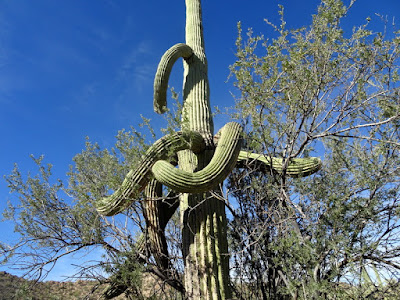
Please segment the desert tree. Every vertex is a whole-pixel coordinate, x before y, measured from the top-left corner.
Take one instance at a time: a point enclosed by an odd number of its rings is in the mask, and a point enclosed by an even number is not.
[[[42,157],[33,159],[39,170],[38,175],[24,177],[16,166],[11,175],[6,177],[10,190],[18,195],[16,201],[12,201],[4,214],[5,218],[15,223],[15,231],[20,234],[20,241],[10,246],[2,244],[3,262],[13,258],[14,267],[26,270],[27,274],[34,273],[41,279],[61,257],[86,249],[100,247],[105,250],[105,259],[81,267],[77,277],[87,276],[97,278],[100,284],[110,282],[111,286],[104,292],[104,298],[111,298],[123,292],[141,298],[140,288],[142,274],[150,272],[189,299],[228,299],[231,295],[225,202],[220,192],[220,186],[235,166],[239,167],[250,161],[256,161],[266,168],[296,176],[305,176],[318,170],[321,164],[318,158],[302,158],[283,163],[282,158],[266,157],[241,150],[242,138],[242,126],[236,122],[229,122],[214,136],[202,25],[201,2],[197,0],[186,0],[186,44],[179,43],[168,49],[161,59],[155,76],[154,93],[154,110],[159,113],[167,112],[166,95],[170,71],[177,59],[182,57],[184,62],[184,86],[181,110],[180,130],[166,130],[165,135],[152,143],[137,131],[119,133],[116,146],[110,150],[101,150],[98,145],[87,142],[86,149],[74,158],[74,165],[68,175],[69,185],[51,178],[51,165],[44,165]],[[182,239],[172,245],[172,250],[180,249],[183,259],[177,262],[170,256],[166,229],[179,205]],[[99,267],[113,275],[106,279],[95,273]],[[168,119],[174,124],[176,115]],[[150,127],[151,136],[156,137]],[[183,263],[183,271],[178,268]]]
[[[89,261],[77,267],[73,278],[96,280],[100,286],[109,280],[106,272],[115,269],[129,254],[135,246],[135,237],[145,226],[141,213],[140,205],[133,206],[122,217],[111,219],[100,217],[92,203],[110,189],[116,189],[128,168],[137,161],[147,148],[144,136],[132,128],[131,132],[122,130],[117,135],[115,148],[103,151],[97,143],[86,141],[85,149],[74,157],[65,181],[54,177],[51,164],[46,164],[43,156],[36,158],[31,156],[37,169],[37,174],[22,174],[16,164],[10,175],[5,176],[11,194],[7,208],[3,213],[3,219],[14,222],[14,230],[20,239],[10,245],[1,243],[2,263],[21,272],[26,277],[37,280],[43,280],[61,258],[77,254],[103,253],[103,257]],[[140,278],[132,269],[132,278],[138,285],[131,285],[134,290],[139,284]]]
[[[347,6],[339,0],[322,0],[309,26],[297,29],[288,29],[284,14],[284,7],[280,8],[281,22],[277,25],[266,20],[267,26],[272,26],[275,33],[273,38],[256,35],[250,30],[244,35],[240,23],[237,44],[237,60],[230,68],[238,91],[233,116],[242,119],[248,148],[267,157],[278,156],[289,162],[296,157],[320,156],[324,162],[321,171],[310,177],[302,179],[290,178],[283,172],[279,174],[272,172],[265,178],[265,171],[256,164],[248,164],[230,175],[228,187],[231,216],[229,225],[233,265],[233,283],[239,296],[244,299],[349,299],[394,297],[393,284],[397,284],[400,275],[399,166],[399,122],[400,118],[399,51],[400,36],[384,18],[374,20],[367,18],[365,23],[350,30],[342,27],[343,20],[351,14],[352,0]],[[382,31],[371,30],[373,21],[381,25]]]
[[[44,165],[42,159],[34,159],[39,169],[38,175],[24,177],[16,167],[6,179],[17,198],[5,212],[5,219],[13,220],[22,239],[15,245],[1,245],[4,261],[11,258],[15,266],[41,275],[63,256],[85,249],[100,247],[105,251],[105,258],[81,268],[77,275],[96,278],[102,283],[112,283],[103,296],[110,298],[123,292],[141,298],[141,276],[147,272],[154,274],[169,286],[189,298],[229,298],[232,290],[239,298],[258,299],[378,296],[392,291],[391,285],[398,277],[398,169],[398,80],[397,67],[399,38],[369,31],[367,23],[346,34],[339,25],[349,10],[339,1],[322,1],[310,27],[293,31],[286,29],[282,8],[282,23],[274,27],[278,37],[269,41],[250,32],[245,42],[239,29],[237,60],[231,70],[241,95],[237,98],[235,118],[243,124],[230,122],[214,137],[210,108],[207,69],[202,32],[200,1],[187,0],[187,42],[170,48],[162,58],[155,78],[155,108],[159,113],[166,110],[165,94],[170,70],[178,58],[184,58],[185,82],[181,119],[168,112],[173,127],[163,132],[166,136],[157,140],[152,129],[148,138],[134,129],[118,133],[116,146],[109,151],[87,141],[86,149],[76,156],[66,184],[51,177],[51,165]],[[324,165],[321,171],[308,179],[296,178],[313,174],[320,166],[320,160],[309,157],[314,155],[323,157]],[[240,149],[242,126],[245,131],[245,149]],[[99,267],[114,275],[107,278],[98,273]],[[226,189],[219,185],[232,170]],[[182,170],[173,167],[178,163]],[[230,211],[226,218],[225,207]],[[180,218],[175,212],[179,208]]]
[[[159,114],[167,111],[166,94],[170,72],[178,58],[183,58],[184,74],[183,100],[180,131],[171,133],[158,140],[148,149],[138,165],[130,170],[122,184],[113,194],[98,201],[97,210],[103,215],[112,216],[121,212],[137,200],[137,195],[144,190],[146,197],[143,214],[146,220],[150,249],[166,279],[175,273],[170,268],[168,248],[164,235],[164,229],[174,210],[164,206],[162,191],[162,185],[179,194],[180,225],[182,229],[182,243],[181,247],[184,266],[183,295],[189,299],[231,299],[229,258],[225,201],[221,194],[220,186],[232,170],[248,162],[256,162],[261,164],[267,169],[293,176],[306,176],[318,170],[321,164],[319,158],[295,158],[289,162],[277,157],[263,157],[262,155],[241,150],[242,140],[242,126],[236,122],[229,122],[214,134],[213,119],[211,112],[207,62],[203,32],[201,0],[186,0],[186,43],[179,43],[168,49],[162,57],[155,76],[154,87],[154,110]]]

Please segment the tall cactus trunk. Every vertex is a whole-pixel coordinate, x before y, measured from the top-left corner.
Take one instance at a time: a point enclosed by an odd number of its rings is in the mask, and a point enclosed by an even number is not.
[[[210,105],[209,86],[207,71],[207,61],[205,55],[200,0],[186,0],[186,44],[179,43],[168,49],[162,57],[157,69],[154,82],[154,108],[157,113],[164,113],[167,109],[167,99],[168,79],[173,65],[181,56],[184,60],[184,84],[182,118],[182,131],[168,135],[156,141],[148,150],[139,162],[126,176],[120,187],[111,195],[100,199],[96,205],[100,214],[112,216],[127,208],[140,194],[145,188],[147,199],[143,204],[151,252],[164,279],[172,273],[164,231],[165,227],[177,206],[166,201],[159,202],[161,184],[167,186],[175,192],[182,193],[179,200],[182,228],[182,250],[185,267],[184,288],[173,279],[165,281],[179,291],[185,290],[187,299],[200,299],[221,300],[231,298],[229,283],[229,262],[227,236],[227,222],[224,201],[220,198],[218,187],[235,167],[244,167],[248,164],[261,164],[261,170],[270,170],[296,177],[311,175],[321,167],[321,160],[314,158],[285,160],[244,151],[240,151],[242,126],[235,122],[227,123],[213,138],[213,123]],[[178,155],[179,170],[168,161],[175,157],[174,152]],[[144,238],[138,241],[137,250],[143,251]]]
[[[226,218],[224,202],[212,196],[212,192],[197,194],[182,194],[180,202],[181,221],[183,225],[182,231],[183,253],[185,268],[185,291],[188,299],[225,299],[230,298],[229,279],[229,263],[226,227]],[[179,163],[180,168],[186,171],[193,172],[203,169],[210,161],[214,151],[213,137],[213,125],[209,97],[209,85],[207,73],[207,62],[205,54],[201,14],[201,0],[186,0],[186,44],[192,48],[193,54],[190,58],[184,61],[184,101],[182,130],[187,129],[201,133],[206,143],[207,150],[196,156],[191,151],[182,151],[178,153]]]

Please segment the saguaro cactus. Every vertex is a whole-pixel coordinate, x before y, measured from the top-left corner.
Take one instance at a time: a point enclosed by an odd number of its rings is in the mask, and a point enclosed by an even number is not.
[[[164,233],[164,229],[174,210],[162,208],[165,203],[153,199],[160,196],[161,183],[180,193],[180,218],[182,225],[182,250],[185,267],[184,282],[186,297],[190,299],[227,299],[231,297],[229,285],[229,262],[226,225],[225,203],[216,197],[217,188],[234,168],[246,160],[255,161],[278,172],[282,171],[283,160],[276,158],[269,159],[261,155],[241,151],[241,125],[234,122],[226,124],[218,133],[214,143],[212,118],[209,99],[210,95],[202,26],[200,0],[186,0],[186,43],[173,46],[162,56],[156,73],[154,85],[154,110],[160,114],[167,110],[166,95],[169,75],[174,64],[182,56],[184,64],[184,81],[182,121],[182,132],[167,136],[159,140],[149,149],[136,169],[129,172],[121,186],[114,194],[99,201],[97,206],[99,212],[105,215],[114,215],[129,206],[135,199],[139,192],[145,190],[148,199],[144,205],[145,216],[148,229],[150,248],[157,263],[164,271],[170,267]],[[286,169],[286,174],[293,176],[304,176],[317,171],[322,163],[318,158],[298,159],[291,161]],[[175,152],[177,154],[179,169],[167,162]]]

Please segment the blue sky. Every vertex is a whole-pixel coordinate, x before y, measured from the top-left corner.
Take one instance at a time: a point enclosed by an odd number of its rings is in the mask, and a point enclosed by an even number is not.
[[[34,168],[29,155],[45,155],[45,162],[53,164],[55,175],[62,178],[72,162],[71,158],[83,149],[86,135],[104,147],[112,147],[118,130],[140,123],[140,115],[150,118],[156,126],[162,117],[152,111],[153,78],[160,58],[169,47],[184,40],[185,1],[77,0],[60,1],[48,0],[0,0],[0,135],[2,142],[0,150],[0,175],[10,173],[16,162],[24,173]],[[271,28],[264,23],[265,17],[278,24],[278,2],[285,6],[288,27],[293,28],[309,24],[318,4],[319,0],[283,0],[219,1],[203,0],[203,17],[211,92],[211,104],[221,107],[232,106],[234,102],[229,92],[234,90],[231,81],[226,83],[229,72],[228,67],[235,59],[236,22],[242,21],[243,28],[252,27],[255,33],[273,34]],[[385,16],[391,21],[394,16],[400,16],[400,0],[358,0],[345,22],[347,30],[351,31],[352,26],[362,24],[369,15],[376,24],[380,24],[375,12]],[[0,223],[0,240],[4,242],[14,239],[11,223]],[[0,178],[0,211],[4,209],[6,201],[12,197],[7,189],[5,180]],[[174,70],[172,84],[178,92],[182,84],[181,68],[179,63]],[[56,268],[50,279],[59,279],[69,262],[63,262],[63,268]],[[216,119],[216,130],[223,124]]]

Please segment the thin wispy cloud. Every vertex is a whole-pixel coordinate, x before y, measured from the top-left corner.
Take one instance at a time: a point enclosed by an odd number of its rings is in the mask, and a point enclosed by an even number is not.
[[[86,134],[105,145],[112,144],[117,130],[141,123],[140,114],[152,119],[156,124],[162,117],[153,115],[153,79],[162,53],[175,43],[184,40],[184,22],[185,6],[183,1],[168,2],[117,0],[57,1],[45,0],[0,0],[0,133],[5,143],[0,156],[0,169],[5,173],[13,169],[13,162],[23,161],[29,153],[44,153],[61,173],[68,169],[73,154],[82,150]],[[220,84],[226,80],[229,65],[235,62],[234,50],[237,33],[235,22],[242,20],[245,29],[251,25],[256,33],[266,30],[264,18],[274,18],[279,22],[277,6],[269,1],[255,1],[254,6],[242,1],[234,1],[234,5],[226,5],[219,1],[204,1],[206,51],[209,59],[212,105],[223,107],[233,105],[233,100],[226,92],[231,86]],[[309,23],[319,1],[303,1],[299,12],[299,1],[287,0],[285,4],[288,21],[302,26]],[[362,11],[363,20],[376,11],[391,15],[399,15],[398,1],[387,0],[381,1],[364,0],[355,5]],[[180,93],[182,85],[182,63],[178,60],[173,69],[169,83]],[[7,200],[9,191],[4,180],[0,183],[0,197]],[[0,224],[0,240],[5,238],[9,232],[3,229],[8,225]],[[27,164],[20,164],[23,175],[34,168]],[[215,130],[219,129],[226,121],[215,120]],[[67,265],[61,265],[60,274],[68,272]],[[227,13],[221,15],[221,9],[226,9]],[[255,3],[259,9],[254,9]]]
[[[118,74],[119,80],[125,80],[134,76],[140,82],[134,83],[139,86],[143,80],[148,80],[150,75],[150,70],[154,65],[154,61],[152,55],[152,51],[151,42],[147,41],[142,41],[137,45],[133,46],[133,48],[127,54],[123,60],[120,68]]]
[[[147,107],[151,108],[151,101],[152,89],[155,71],[156,71],[157,63],[152,54],[153,53],[152,42],[148,41],[142,41],[131,48],[122,61],[117,73],[117,84],[120,88],[114,105],[115,109],[115,115],[121,122],[132,122],[133,117],[138,110],[143,112]]]

